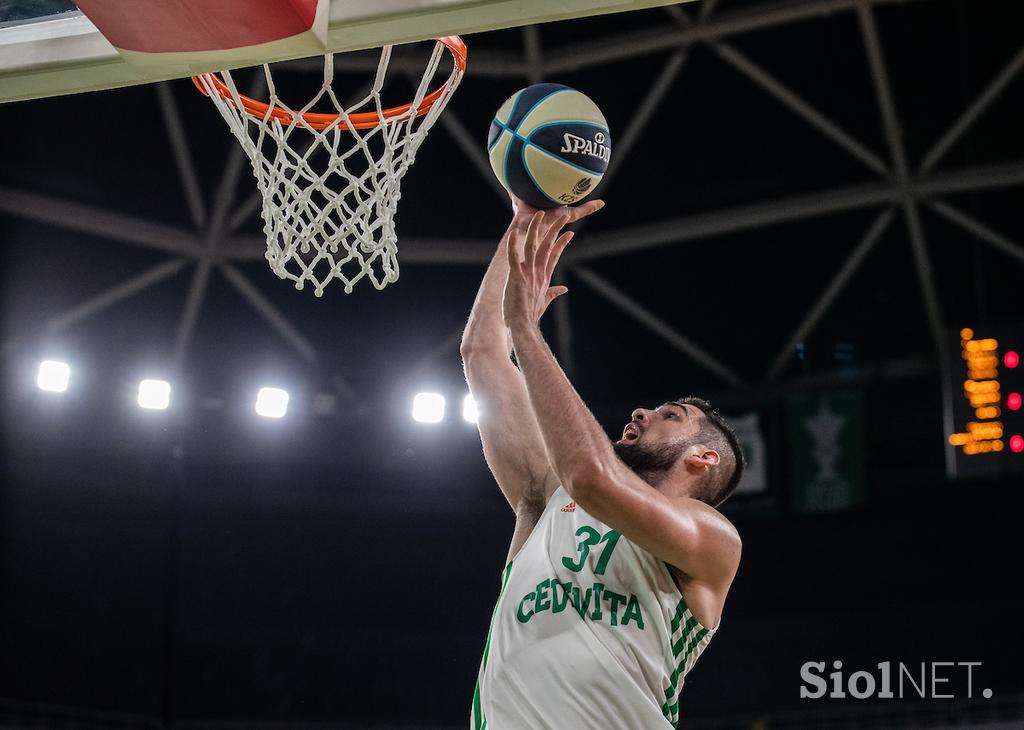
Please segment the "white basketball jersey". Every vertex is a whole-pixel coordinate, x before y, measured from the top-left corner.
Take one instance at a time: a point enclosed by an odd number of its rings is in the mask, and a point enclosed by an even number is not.
[[[715,633],[701,625],[690,613],[665,563],[576,506],[563,487],[557,488],[526,542],[502,573],[501,586],[484,651],[471,710],[471,730],[634,730],[672,728],[678,724],[679,694],[684,678]]]

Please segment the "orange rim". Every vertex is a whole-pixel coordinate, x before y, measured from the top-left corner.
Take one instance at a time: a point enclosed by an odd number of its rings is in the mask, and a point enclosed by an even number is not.
[[[381,117],[377,112],[365,112],[348,115],[351,123],[343,121],[338,123],[340,114],[317,113],[307,112],[300,116],[308,126],[321,131],[333,125],[340,129],[371,129],[380,125]],[[292,125],[294,116],[291,112],[239,94],[244,113],[259,119],[272,118],[286,125]],[[201,80],[205,78],[214,86],[221,98],[237,108],[235,97],[220,77],[215,72],[192,77],[193,82],[203,95],[209,95]],[[448,36],[436,39],[446,46],[452,56],[459,73],[464,73],[467,65],[467,47],[459,36]],[[427,113],[432,106],[443,94],[457,74],[453,73],[442,85],[424,97],[415,115],[417,117]],[[385,120],[404,115],[411,109],[413,104],[409,103],[383,110],[382,115]]]

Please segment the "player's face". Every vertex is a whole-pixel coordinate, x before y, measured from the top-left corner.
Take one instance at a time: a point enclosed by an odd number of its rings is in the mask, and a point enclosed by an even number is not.
[[[633,411],[631,421],[624,427],[622,437],[615,443],[621,445],[651,448],[676,443],[698,433],[703,412],[697,407],[687,404],[666,403],[653,410],[639,408]]]

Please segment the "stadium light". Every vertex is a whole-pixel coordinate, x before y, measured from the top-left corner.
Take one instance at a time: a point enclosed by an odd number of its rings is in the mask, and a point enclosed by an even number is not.
[[[436,393],[422,392],[416,394],[413,400],[412,416],[415,421],[423,423],[438,423],[443,420],[445,411],[445,399],[443,395]]]
[[[477,424],[479,413],[477,404],[472,394],[468,394],[463,398],[462,415],[464,420],[470,423]]]
[[[142,379],[139,384],[137,401],[139,406],[144,409],[157,410],[164,410],[169,407],[171,387],[167,381],[151,379]]]
[[[41,390],[60,393],[66,391],[68,387],[70,375],[70,366],[65,362],[45,360],[40,363],[37,378],[37,385]]]
[[[269,418],[281,418],[286,414],[289,398],[287,391],[281,389],[269,387],[259,389],[255,405],[255,410],[258,415]]]

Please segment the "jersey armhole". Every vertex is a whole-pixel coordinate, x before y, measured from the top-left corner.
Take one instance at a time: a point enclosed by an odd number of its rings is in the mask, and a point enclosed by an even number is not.
[[[667,561],[660,559],[656,559],[663,567],[674,590],[675,595],[678,596],[677,611],[678,615],[689,611],[689,606],[672,572],[672,570]],[[715,628],[711,628],[707,627],[702,623],[690,612],[691,616],[696,623],[699,630],[704,630],[713,635],[721,624],[721,619],[719,619],[718,624]]]
[[[555,497],[563,487],[561,485],[557,486],[545,505],[544,509],[536,522],[527,538],[513,557],[508,562],[505,567],[505,571],[520,556],[533,539],[536,534],[541,523],[550,510],[552,504],[556,502]]]

